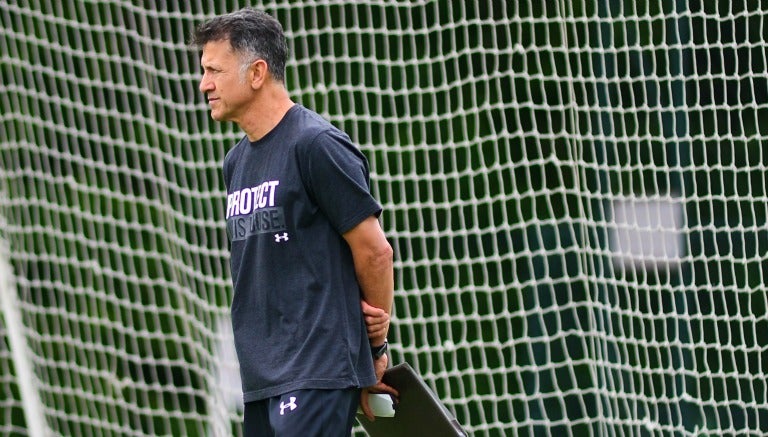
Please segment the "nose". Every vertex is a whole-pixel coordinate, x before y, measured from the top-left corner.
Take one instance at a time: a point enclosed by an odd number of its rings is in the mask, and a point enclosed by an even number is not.
[[[214,86],[213,82],[209,78],[207,73],[205,73],[202,77],[199,86],[199,90],[204,94],[209,92],[213,90]]]

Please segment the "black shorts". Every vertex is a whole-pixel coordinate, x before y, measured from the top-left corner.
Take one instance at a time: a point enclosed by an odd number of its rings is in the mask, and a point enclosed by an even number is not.
[[[361,390],[357,388],[336,390],[299,390],[263,400],[245,403],[244,412],[243,433],[244,437],[255,437],[330,436],[349,436],[355,420],[355,414],[358,408]]]

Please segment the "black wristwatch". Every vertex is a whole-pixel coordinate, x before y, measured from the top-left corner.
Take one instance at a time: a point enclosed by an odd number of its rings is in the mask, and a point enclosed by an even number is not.
[[[386,339],[383,344],[379,346],[371,346],[371,350],[372,354],[374,360],[377,360],[387,352],[388,348],[388,343]]]

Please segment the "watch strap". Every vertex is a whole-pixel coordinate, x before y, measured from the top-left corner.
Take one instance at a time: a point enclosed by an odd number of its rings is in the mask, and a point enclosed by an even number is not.
[[[379,358],[387,352],[388,347],[388,343],[385,339],[385,341],[382,345],[376,346],[371,346],[371,352],[374,359],[375,360],[379,359]]]

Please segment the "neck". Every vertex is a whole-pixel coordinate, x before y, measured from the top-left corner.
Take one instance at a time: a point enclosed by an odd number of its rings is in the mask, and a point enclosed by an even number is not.
[[[236,122],[252,142],[260,139],[272,130],[282,119],[290,108],[295,104],[290,98],[285,88],[281,84],[278,86],[266,87],[260,90],[249,109],[240,121]]]

